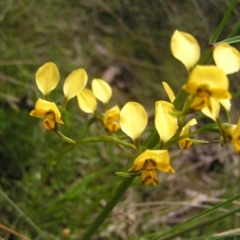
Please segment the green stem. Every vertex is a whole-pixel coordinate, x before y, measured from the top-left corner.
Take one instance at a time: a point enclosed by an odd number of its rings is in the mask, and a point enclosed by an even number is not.
[[[126,142],[114,137],[105,135],[98,135],[100,136],[96,136],[83,139],[79,140],[76,141],[77,146],[78,145],[87,143],[98,142],[112,142],[123,146],[128,148],[135,149],[135,146],[133,144]]]
[[[217,40],[219,36],[226,24],[230,16],[238,1],[239,0],[232,0],[230,4],[230,5],[225,13],[225,14],[217,29],[212,37],[210,41],[210,43],[215,43]]]
[[[140,144],[140,138],[137,138],[134,142],[135,148],[138,155],[142,154],[141,153]]]
[[[188,233],[193,230],[198,229],[200,229],[206,225],[212,224],[213,222],[218,221],[224,218],[231,216],[236,213],[240,211],[240,208],[238,208],[233,210],[232,210],[219,216],[212,218],[206,220],[200,223],[195,224],[192,226],[186,228],[170,235],[165,237],[161,238],[161,240],[168,240],[175,239],[173,238],[182,235],[180,234]]]
[[[43,237],[45,239],[49,239],[49,237],[34,223],[20,208],[6,195],[4,191],[0,188],[0,194],[9,205],[10,206],[15,210],[17,214],[27,222],[39,235],[39,238]]]
[[[185,229],[189,226],[190,226],[190,228],[194,225],[195,226],[198,224],[202,224],[198,222],[200,222],[201,218],[206,217],[212,214],[222,207],[227,205],[240,198],[240,194],[238,194],[233,197],[227,200],[212,207],[212,208],[201,213],[184,222],[177,225],[176,225],[170,229],[163,232],[153,236],[155,237],[151,238],[152,240],[159,239],[163,239],[162,237],[177,231],[179,235],[179,230],[185,231]],[[229,212],[225,214],[223,214],[223,216],[231,214],[233,212]],[[219,217],[218,215],[218,219],[220,219],[222,215]],[[233,210],[234,212],[237,210]],[[191,227],[190,225],[192,224],[193,224]],[[171,237],[170,239],[172,239]],[[189,231],[189,228],[188,229]],[[172,235],[171,236],[172,238]]]
[[[133,182],[134,178],[133,177],[131,178],[124,178],[119,186],[113,194],[112,196],[106,205],[103,209],[90,227],[84,235],[82,239],[83,240],[89,240],[97,231],[104,221],[112,211],[113,209],[116,205],[121,199],[128,188],[131,184]]]

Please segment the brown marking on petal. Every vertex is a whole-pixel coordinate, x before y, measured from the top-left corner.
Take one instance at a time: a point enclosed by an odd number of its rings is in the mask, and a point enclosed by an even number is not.
[[[153,178],[153,182],[157,185],[158,185],[158,179]]]
[[[211,49],[217,48],[216,47],[216,45],[210,43],[209,46]]]
[[[232,138],[232,135],[228,134],[225,133],[225,135],[231,142]]]
[[[189,139],[186,139],[186,141],[184,147],[186,149],[190,148],[190,147],[192,144],[191,140],[190,142]]]
[[[109,122],[107,126],[107,129],[111,132],[116,132],[120,129],[120,125],[116,122],[112,121],[114,122]]]
[[[202,84],[202,86],[201,84],[197,90],[197,95],[201,97],[210,97],[211,95],[211,91],[209,89],[209,85],[207,84]]]
[[[190,107],[195,110],[199,110],[206,106],[211,110],[209,111],[212,111],[211,106],[209,99],[210,98],[212,94],[210,90],[209,91],[209,86],[206,84],[202,84],[204,85],[200,85],[196,92],[196,95],[201,99],[203,100],[198,104]]]
[[[149,175],[146,176],[145,179],[142,180],[142,184],[145,185],[152,183],[154,184],[152,185],[158,185],[158,179],[153,177],[150,173]]]
[[[49,121],[49,120],[46,119],[44,122],[46,124],[47,128],[47,130],[53,130],[53,127],[52,129]],[[45,126],[45,128],[46,128],[46,127]]]
[[[205,99],[201,99],[203,100],[198,104],[190,107],[194,110],[201,110],[204,106],[205,108],[206,102],[206,100]]]
[[[146,185],[149,180],[151,180],[152,183],[152,180],[153,182],[152,177],[150,174],[146,176],[145,179],[142,180],[142,184],[145,185]]]
[[[175,173],[174,169],[171,167],[169,167],[168,172],[171,173]]]
[[[156,163],[155,159],[151,158],[147,159],[146,159],[144,164],[143,167],[144,170],[152,171],[152,170],[156,169],[157,164]]]
[[[56,117],[55,118],[55,113],[53,111],[49,110],[46,114],[46,117],[50,119],[55,121]]]

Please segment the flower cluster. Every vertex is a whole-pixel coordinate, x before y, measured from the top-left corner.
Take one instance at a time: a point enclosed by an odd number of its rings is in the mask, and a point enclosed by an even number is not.
[[[30,112],[30,115],[39,118],[44,118],[43,126],[48,130],[57,130],[57,123],[63,124],[63,121],[61,119],[61,112],[65,107],[68,101],[77,95],[86,86],[87,82],[87,75],[85,70],[80,68],[80,69],[75,70],[70,74],[69,74],[64,83],[63,88],[64,96],[64,100],[60,111],[55,102],[49,102],[49,96],[50,92],[55,89],[59,82],[60,78],[59,70],[55,64],[51,62],[45,64],[39,68],[36,74],[36,83],[38,88],[44,96],[45,100],[39,98],[36,103],[35,109]]]
[[[109,108],[109,103],[112,96],[112,90],[109,84],[103,80],[96,78],[91,81],[91,89],[85,88],[87,83],[87,75],[84,69],[78,69],[72,72],[66,79],[63,86],[64,98],[62,105],[58,108],[55,102],[49,102],[49,93],[57,86],[60,77],[58,69],[54,63],[47,63],[40,67],[36,74],[36,82],[39,89],[44,94],[44,99],[38,99],[36,103],[35,108],[29,115],[40,118],[44,118],[43,126],[48,130],[58,131],[58,124],[63,124],[61,117],[61,113],[65,108],[68,101],[76,96],[78,101],[79,108],[85,113],[92,114],[95,119],[101,122],[103,127],[114,142],[123,146],[126,142],[122,140],[119,135],[111,134],[121,130],[133,140],[132,148],[135,149],[137,155],[132,166],[127,173],[119,172],[116,174],[129,177],[141,175],[142,184],[147,185],[149,184],[158,185],[158,179],[156,170],[168,173],[173,173],[175,172],[170,163],[170,159],[169,148],[176,143],[183,149],[188,149],[194,143],[200,144],[204,141],[192,138],[198,133],[204,130],[200,126],[195,132],[191,132],[190,128],[198,123],[195,118],[189,118],[189,114],[201,111],[204,115],[212,119],[218,129],[220,137],[217,141],[221,144],[225,144],[228,140],[231,142],[236,152],[240,155],[240,118],[236,125],[229,123],[221,123],[219,115],[221,105],[229,116],[231,107],[228,74],[232,74],[240,70],[240,55],[238,51],[227,43],[223,42],[216,44],[212,44],[214,64],[208,65],[203,65],[201,61],[199,44],[193,36],[187,33],[176,30],[172,36],[170,46],[173,56],[183,63],[188,73],[187,81],[183,84],[181,92],[185,92],[184,99],[177,98],[166,81],[162,83],[165,90],[169,98],[169,101],[160,100],[155,102],[155,113],[154,130],[150,133],[156,132],[159,137],[154,140],[154,144],[150,147],[146,145],[141,146],[140,138],[148,124],[148,116],[147,112],[141,104],[136,102],[129,102],[124,105],[121,110],[118,105]],[[99,113],[98,104],[99,100],[102,104],[102,109]]]
[[[92,90],[86,88],[77,95],[78,103],[81,110],[87,113],[91,113],[95,114],[95,117],[100,119],[104,126],[107,131],[112,132],[117,132],[120,128],[118,121],[119,119],[120,112],[120,108],[116,105],[108,110],[107,106],[112,96],[112,90],[109,84],[103,80],[99,79],[93,79],[91,84]],[[101,101],[104,105],[105,111],[102,115],[103,116],[98,116],[97,111],[96,113],[97,105],[97,100]]]

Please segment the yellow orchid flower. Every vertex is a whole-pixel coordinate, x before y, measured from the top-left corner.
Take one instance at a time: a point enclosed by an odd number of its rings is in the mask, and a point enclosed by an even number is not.
[[[222,104],[224,108],[228,111],[230,111],[231,104],[229,99],[219,99],[218,101],[211,97],[208,97],[210,98],[205,101],[210,103],[209,105],[202,108],[201,110],[205,115],[211,118],[215,121],[219,114],[220,106],[219,102],[220,103]],[[166,82],[162,82],[162,83],[167,94],[170,99],[171,102],[173,102],[175,98],[175,96],[170,87]],[[196,105],[200,105],[202,107],[202,98],[200,97],[201,98],[196,97],[194,100]],[[204,97],[203,94],[202,97]]]
[[[88,113],[94,113],[96,110],[97,106],[97,102],[96,98],[91,90],[87,89],[83,89],[77,96],[78,103],[79,107],[83,112]]]
[[[230,140],[233,147],[236,153],[240,154],[240,120],[239,118],[237,125],[235,125],[233,124],[228,127],[224,129],[224,133],[226,137]]]
[[[92,90],[94,94],[97,99],[105,104],[107,104],[109,101],[112,95],[112,89],[109,84],[105,81],[100,79],[93,79],[92,84],[91,83]]]
[[[165,143],[167,141],[176,133],[178,125],[176,117],[170,114],[174,111],[174,105],[168,102],[164,101],[157,101],[155,104],[155,126],[160,136],[161,142]]]
[[[198,43],[195,38],[191,35],[185,32],[175,30],[172,36],[170,45],[173,56],[177,59],[182,62],[188,71],[190,72],[197,63],[200,57],[200,48]],[[213,57],[217,67],[221,68],[225,74],[233,73],[239,71],[240,65],[240,55],[238,50],[231,46],[227,43],[219,43],[213,51]]]
[[[56,123],[63,124],[62,120],[61,119],[61,114],[58,108],[54,102],[50,102],[42,99],[38,99],[35,105],[35,109],[30,112],[30,115],[39,118],[45,118],[43,125],[47,130],[54,130],[56,127]]]
[[[137,171],[142,170],[141,177],[141,178],[143,185],[147,185],[152,183],[154,186],[158,185],[158,179],[156,171],[157,170],[165,172],[173,173],[175,172],[173,168],[171,167],[169,154],[167,150],[147,150],[144,152],[136,158],[133,165],[129,170],[130,171]]]
[[[120,113],[120,126],[123,132],[131,138],[134,142],[138,139],[145,128],[146,128],[148,120],[148,116],[146,111],[145,110],[142,105],[136,102],[127,102],[129,103],[125,104]]]
[[[120,110],[118,106],[117,105],[108,110],[104,113],[103,122],[104,125],[106,129],[110,132],[116,132],[120,129],[119,120],[120,114]]]
[[[211,113],[207,115],[214,119],[218,116],[219,108],[218,103],[211,99],[214,99],[222,103],[230,100],[232,96],[228,90],[229,86],[228,78],[227,77],[222,69],[215,66],[205,66],[197,65],[192,71],[189,76],[187,83],[183,85],[183,89],[187,92],[194,95],[194,98],[191,104],[190,108],[194,110],[201,110],[206,107],[208,110],[204,109],[204,113]]]
[[[191,119],[191,120],[187,122],[185,126],[183,127],[181,132],[180,135],[181,136],[189,133],[189,131],[190,127],[197,124],[197,123],[196,119]],[[193,144],[192,143],[189,138],[185,138],[181,140],[178,143],[180,148],[185,149],[191,148],[189,147]]]
[[[48,62],[43,65],[37,70],[36,77],[36,82],[38,89],[42,92],[45,97],[47,97],[52,90],[55,89],[59,81],[60,77],[60,75],[57,66],[52,62]]]
[[[80,68],[73,71],[73,72],[68,75],[65,81],[63,86],[63,90],[65,97],[66,101],[68,101],[72,98],[74,97],[83,90],[87,83],[88,78],[87,75],[86,71],[83,69]]]

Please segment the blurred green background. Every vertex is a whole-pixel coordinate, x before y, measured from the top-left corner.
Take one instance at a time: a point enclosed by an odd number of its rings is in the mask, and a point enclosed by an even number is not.
[[[171,36],[175,29],[187,32],[196,37],[203,50],[207,47],[212,33],[216,30],[231,1],[227,0],[209,1],[192,0],[176,1],[170,0],[148,1],[126,0],[119,1],[87,0],[78,1],[48,0],[35,1],[19,0],[2,0],[0,4],[0,164],[0,223],[21,234],[33,239],[79,239],[101,210],[122,179],[114,175],[114,171],[127,171],[134,160],[123,155],[113,144],[99,143],[80,145],[75,148],[63,142],[54,134],[43,129],[40,120],[30,117],[29,113],[35,102],[41,95],[35,84],[35,74],[38,68],[46,62],[52,61],[59,67],[61,78],[59,86],[51,95],[51,99],[60,103],[63,98],[62,87],[63,81],[70,72],[79,67],[87,69],[90,84],[92,78],[103,78],[111,84],[114,90],[112,106],[117,103],[121,106],[129,100],[141,102],[148,111],[151,124],[154,114],[154,102],[160,99],[167,99],[160,82],[167,81],[176,94],[188,76],[182,64],[172,57],[169,46]],[[172,164],[178,173],[171,175],[159,173],[159,187],[148,186],[144,188],[138,178],[93,239],[126,239],[139,240],[151,239],[150,234],[164,231],[225,200],[239,193],[239,156],[233,153],[231,147],[208,146],[194,146],[189,150],[182,152],[176,147],[171,150]],[[220,221],[180,234],[177,239],[185,239],[208,235],[240,226],[239,213]],[[71,123],[63,132],[74,139],[81,139],[89,117],[78,109],[76,98],[69,102],[67,115]],[[239,35],[240,8],[238,3],[219,39],[223,40],[230,35]],[[231,89],[233,93],[239,90],[240,73],[230,76]],[[239,101],[237,97],[233,100],[233,119],[238,119]],[[12,234],[0,229],[0,239],[19,239]],[[93,125],[88,135],[104,134],[97,125]],[[234,203],[214,213],[216,215],[234,208],[239,202]],[[240,44],[234,44],[236,48],[240,49]],[[207,134],[206,138],[213,137]]]

